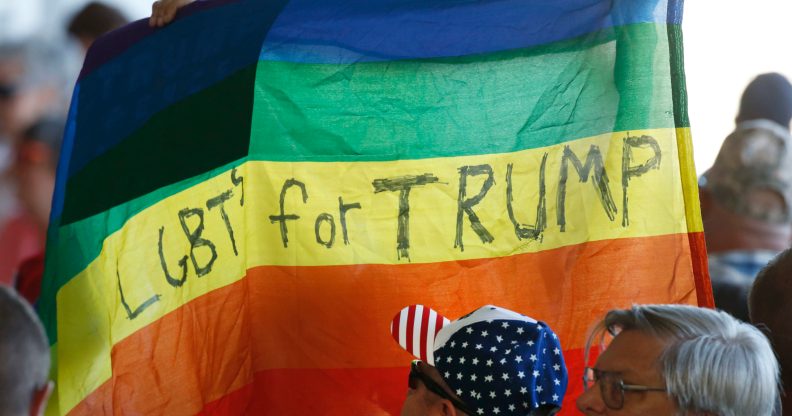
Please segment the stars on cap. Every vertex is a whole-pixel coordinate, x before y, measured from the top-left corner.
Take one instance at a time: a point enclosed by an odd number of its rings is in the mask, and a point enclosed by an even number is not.
[[[493,320],[492,322],[476,321],[452,334],[445,345],[435,351],[435,357],[443,356],[445,360],[437,360],[437,367],[453,391],[462,391],[464,395],[458,393],[459,397],[479,415],[516,414],[515,409],[534,409],[542,403],[560,404],[566,389],[567,377],[560,345],[548,327],[536,323],[516,320]],[[449,353],[454,351],[453,358]]]

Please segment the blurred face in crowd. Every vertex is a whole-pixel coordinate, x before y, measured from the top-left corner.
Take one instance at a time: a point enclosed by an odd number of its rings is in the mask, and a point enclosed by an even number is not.
[[[44,113],[55,99],[55,92],[48,88],[26,85],[24,78],[24,66],[21,60],[15,59],[0,60],[0,136],[9,139],[26,127],[31,124]]]
[[[763,270],[758,275],[750,292],[749,301],[750,318],[753,324],[759,327],[765,327],[781,367],[781,384],[786,393],[782,398],[784,409],[792,408],[792,320],[788,318],[792,312],[792,305],[788,302],[792,297],[792,282],[790,278],[792,274],[792,249],[789,249],[779,255]]]
[[[609,346],[600,356],[591,374],[594,381],[587,381],[587,388],[577,401],[577,408],[586,415],[610,415],[671,416],[676,415],[677,408],[675,402],[664,392],[665,384],[661,374],[658,360],[665,346],[663,341],[655,337],[636,330],[628,330],[620,333],[615,337]],[[643,386],[654,390],[640,391],[630,386]]]
[[[15,148],[16,152],[16,157],[13,169],[13,176],[16,183],[18,196],[20,201],[41,227],[46,228],[48,221],[55,181],[55,159],[58,155],[53,155],[51,150],[42,142],[27,140],[23,139],[17,141]]]
[[[407,395],[401,412],[401,416],[423,416],[446,415],[459,415],[460,413],[449,400],[441,396],[452,397],[456,397],[442,378],[440,374],[434,366],[419,361],[413,363],[409,379]],[[431,390],[442,389],[442,395]]]

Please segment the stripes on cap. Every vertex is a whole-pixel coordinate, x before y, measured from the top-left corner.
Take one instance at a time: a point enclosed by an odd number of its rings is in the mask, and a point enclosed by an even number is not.
[[[393,337],[401,347],[419,359],[428,363],[434,366],[434,341],[437,334],[444,326],[450,324],[449,320],[432,309],[421,305],[412,305],[402,309],[394,318],[391,325],[391,333]]]

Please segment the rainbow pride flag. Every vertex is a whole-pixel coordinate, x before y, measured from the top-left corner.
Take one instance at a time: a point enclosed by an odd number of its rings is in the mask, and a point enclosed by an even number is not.
[[[423,0],[221,0],[196,3],[182,10],[176,22],[156,31],[140,21],[100,39],[90,51],[75,90],[60,166],[48,243],[45,281],[39,307],[51,341],[57,389],[50,414],[165,414],[380,415],[399,412],[410,359],[389,337],[390,318],[407,304],[425,304],[453,318],[490,302],[548,322],[560,336],[571,379],[565,406],[570,413],[581,386],[584,341],[593,322],[608,309],[649,302],[712,305],[687,117],[680,27],[682,0]]]

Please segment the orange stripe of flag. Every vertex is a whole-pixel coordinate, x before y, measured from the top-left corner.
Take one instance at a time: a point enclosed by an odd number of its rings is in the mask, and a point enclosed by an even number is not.
[[[696,303],[687,233],[661,236],[600,241],[502,258],[426,264],[299,267],[269,266],[250,269],[244,279],[197,298],[114,345],[112,352],[112,377],[74,409],[74,414],[89,414],[115,408],[123,400],[125,410],[147,413],[197,413],[207,404],[249,384],[259,372],[277,369],[351,369],[401,367],[411,359],[392,339],[387,328],[394,314],[406,305],[435,300],[444,304],[430,305],[448,317],[458,317],[488,302],[519,311],[549,323],[561,337],[564,350],[580,349],[594,320],[610,308],[628,306],[632,303],[665,302]],[[328,400],[338,400],[337,385],[324,385]],[[667,275],[671,279],[643,279],[650,270],[653,276]],[[484,293],[502,293],[496,299]],[[586,299],[584,305],[574,299]]]

